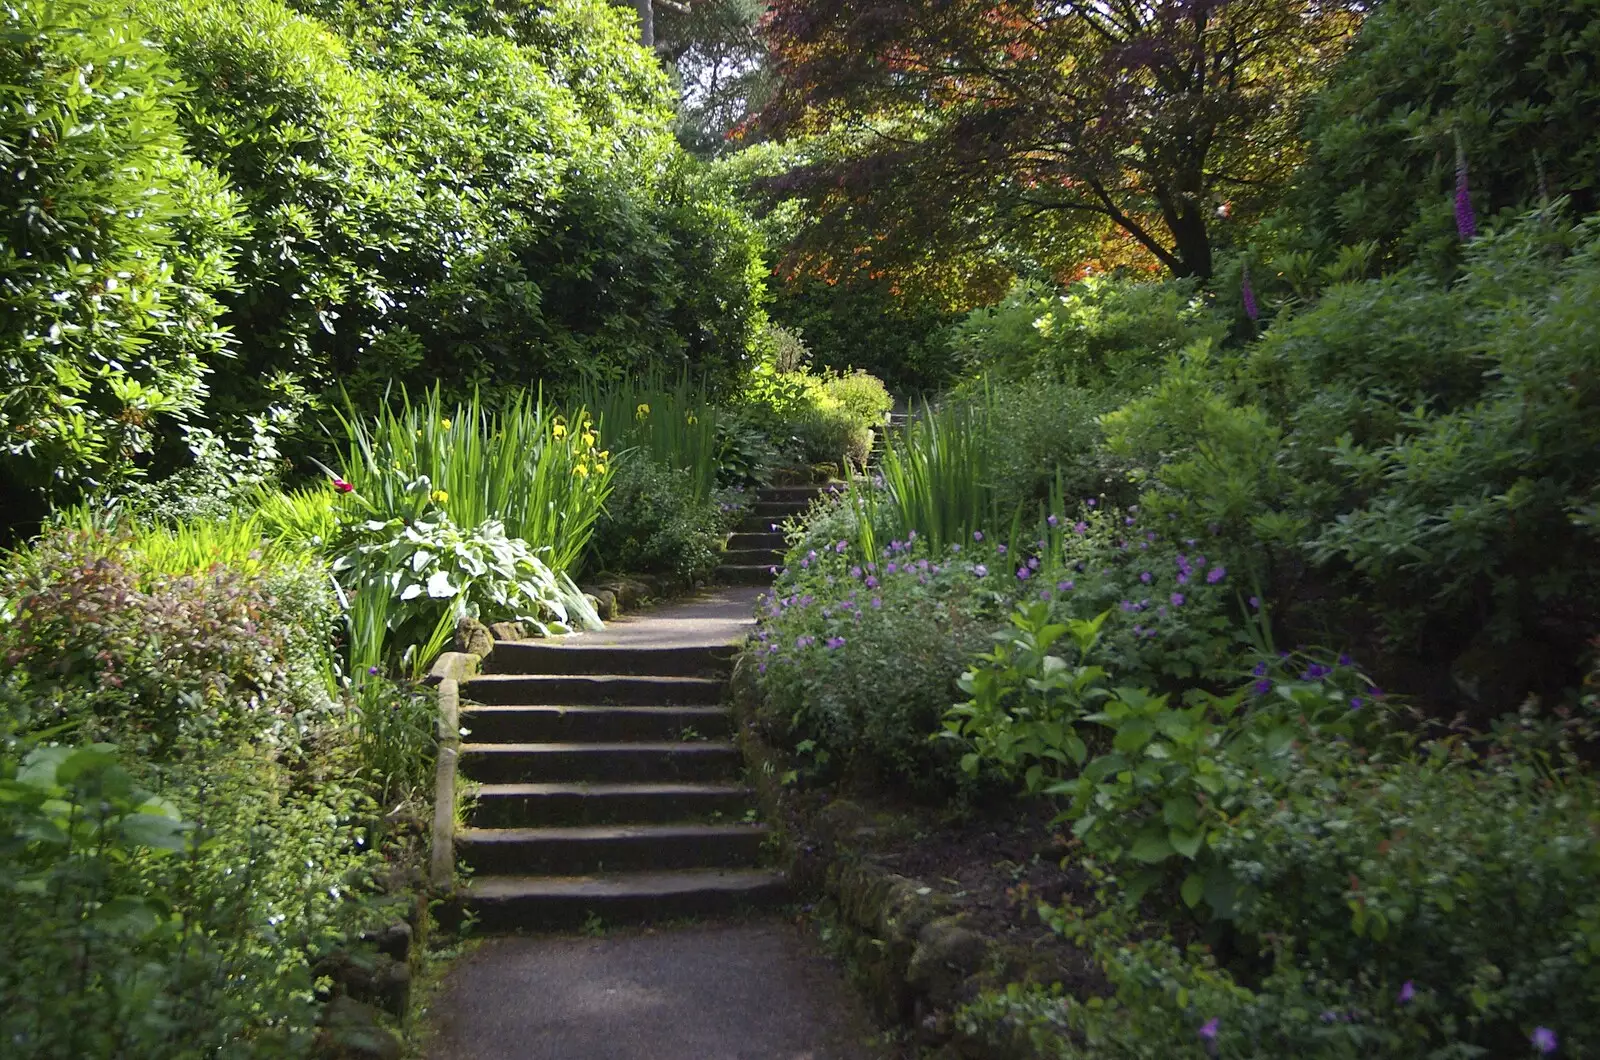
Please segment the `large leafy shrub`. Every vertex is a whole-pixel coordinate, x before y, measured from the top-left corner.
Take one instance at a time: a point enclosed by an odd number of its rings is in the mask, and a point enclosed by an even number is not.
[[[1135,865],[1183,854],[1208,870],[1183,897],[1228,920],[1226,959],[1198,944],[1181,950],[1160,926],[1142,922],[1129,904],[1113,903],[1095,916],[1078,909],[1045,910],[1048,920],[1094,954],[1113,996],[1067,1000],[1020,988],[978,1003],[966,1018],[1006,1016],[1030,1028],[1051,1056],[1158,1056],[1203,1044],[1220,1056],[1519,1055],[1555,1040],[1563,1055],[1592,1056],[1599,1030],[1593,1018],[1600,911],[1585,884],[1593,875],[1597,791],[1569,747],[1509,727],[1476,750],[1456,737],[1424,744],[1408,754],[1381,753],[1380,745],[1327,725],[1363,716],[1367,706],[1311,702],[1313,679],[1276,676],[1265,701],[1220,723],[1166,710],[1146,729],[1117,726],[1117,751],[1086,767],[1078,789],[1146,790],[1130,799],[1102,798],[1107,815],[1080,829],[1088,854],[1117,857],[1097,828],[1128,837],[1134,870],[1118,869],[1123,881],[1140,877]],[[1200,782],[1188,796],[1170,783],[1185,770]],[[1198,836],[1183,806],[1198,800]],[[1195,846],[1163,841],[1182,832]],[[1178,753],[1191,736],[1195,754]]]
[[[665,467],[645,452],[626,456],[619,467],[605,509],[596,525],[591,545],[596,569],[664,576],[677,585],[687,585],[709,576],[720,560],[733,512],[740,509],[732,502],[697,498],[687,471]]]
[[[1458,252],[1453,200],[1458,141],[1469,166],[1470,196],[1480,217],[1521,208],[1544,197],[1571,196],[1581,213],[1600,207],[1596,192],[1600,139],[1588,117],[1600,103],[1600,73],[1589,59],[1600,45],[1600,9],[1590,0],[1540,0],[1534,4],[1504,0],[1401,1],[1373,9],[1352,47],[1312,105],[1308,121],[1309,160],[1299,178],[1298,209],[1316,233],[1342,244],[1372,243],[1391,263],[1419,258],[1436,265],[1454,261]]]
[[[829,370],[813,371],[809,364],[809,351],[799,337],[780,329],[771,329],[764,338],[764,354],[743,378],[736,400],[741,413],[782,441],[796,457],[810,463],[864,465],[875,430],[880,430],[894,402],[881,380],[861,370],[843,374]]]
[[[1208,338],[1220,341],[1229,327],[1198,297],[1192,281],[1135,281],[1112,275],[1088,277],[1058,292],[1032,281],[1019,281],[998,305],[975,310],[951,330],[950,345],[971,373],[1014,379],[1043,375],[1094,389],[1130,393],[1153,378],[1165,358],[1189,345]]]
[[[0,330],[0,484],[7,495],[9,525],[45,497],[72,501],[84,487],[122,482],[146,464],[162,429],[194,415],[206,395],[205,368],[229,352],[218,298],[233,285],[231,244],[244,233],[239,202],[216,173],[195,162],[187,150],[174,113],[175,75],[166,59],[146,42],[139,27],[105,4],[20,0],[7,6],[7,31],[0,45],[0,162],[8,175],[0,194],[0,296],[7,305]]]
[[[1303,503],[1321,521],[1310,541],[1312,557],[1351,570],[1393,634],[1458,649],[1481,634],[1490,643],[1526,638],[1557,645],[1571,659],[1596,628],[1595,593],[1600,581],[1593,533],[1579,516],[1600,489],[1591,457],[1599,441],[1596,295],[1600,290],[1600,244],[1590,223],[1568,231],[1537,219],[1472,245],[1461,280],[1443,287],[1417,271],[1335,292],[1321,305],[1268,335],[1253,355],[1253,378],[1268,381],[1286,420],[1290,467],[1303,492]]]
[[[194,89],[181,103],[194,148],[236,182],[258,220],[240,265],[246,291],[229,305],[251,371],[234,378],[230,399],[247,409],[263,404],[262,384],[284,371],[304,378],[315,393],[340,386],[366,403],[393,378],[423,383],[447,376],[457,388],[623,376],[656,366],[701,368],[725,387],[758,322],[759,248],[748,222],[702,183],[671,140],[665,81],[627,36],[615,10],[594,0],[510,12],[480,4],[372,5],[215,0],[195,5],[143,0],[139,8]]]
[[[321,567],[277,557],[271,566],[233,568],[226,551],[211,544],[213,558],[198,566],[142,552],[137,535],[67,531],[48,536],[11,563],[4,587],[17,616],[4,630],[7,665],[29,675],[25,715],[40,728],[66,723],[80,739],[112,742],[146,755],[179,755],[200,741],[239,742],[292,749],[308,729],[328,724],[333,708],[328,651],[334,626],[330,590]]]
[[[358,822],[371,811],[354,774],[352,727],[332,698],[332,595],[322,567],[277,560],[232,570],[230,548],[219,549],[220,561],[196,572],[175,543],[145,554],[137,537],[58,532],[7,562],[5,594],[10,601],[0,637],[8,668],[0,682],[0,729],[8,739],[0,761],[0,845],[5,849],[0,923],[0,983],[9,1002],[0,1018],[8,1042],[25,1056],[302,1056],[314,1036],[317,1011],[312,962],[365,925],[366,904],[348,900],[374,867]]]

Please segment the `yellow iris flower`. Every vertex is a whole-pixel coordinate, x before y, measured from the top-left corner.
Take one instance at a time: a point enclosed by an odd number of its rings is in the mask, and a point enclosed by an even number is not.
[[[558,422],[552,428],[552,433],[555,438],[559,439],[565,437],[567,433],[567,429],[565,425]]]
[[[587,477],[589,473],[589,469],[585,464],[579,463],[574,468],[574,474],[575,474],[581,477]]]

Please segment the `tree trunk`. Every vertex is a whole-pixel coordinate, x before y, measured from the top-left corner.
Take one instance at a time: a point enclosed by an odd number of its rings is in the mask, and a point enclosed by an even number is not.
[[[655,42],[653,0],[635,0],[640,22],[640,42],[643,47],[654,49]]]
[[[1169,228],[1173,237],[1173,253],[1178,263],[1171,268],[1175,276],[1194,276],[1202,281],[1210,278],[1213,268],[1212,254],[1207,227],[1207,220],[1203,211],[1192,206],[1179,210],[1169,221]]]

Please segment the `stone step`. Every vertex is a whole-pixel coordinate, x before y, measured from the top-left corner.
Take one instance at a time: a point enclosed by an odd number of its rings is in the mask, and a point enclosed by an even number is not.
[[[474,703],[488,705],[626,704],[631,705],[714,705],[721,700],[725,681],[715,678],[629,675],[625,674],[490,674],[473,678],[462,687],[463,697]]]
[[[663,676],[724,677],[730,672],[736,649],[730,646],[628,647],[583,644],[581,636],[573,639],[577,643],[522,642],[496,642],[493,652],[486,661],[487,672],[495,674]]]
[[[791,516],[804,515],[810,508],[809,502],[787,501],[758,501],[753,507],[749,514],[759,518],[764,517],[775,522]]]
[[[464,743],[460,749],[462,774],[485,784],[592,782],[727,782],[738,776],[743,760],[734,744],[717,741],[664,741],[619,743]]]
[[[719,816],[739,821],[750,805],[751,790],[735,784],[691,783],[527,783],[519,784],[485,784],[478,788],[472,814],[473,825],[484,827],[511,827],[532,822],[552,826],[627,823],[658,823],[698,820]]]
[[[721,584],[734,585],[752,585],[763,586],[771,584],[776,574],[773,564],[766,565],[722,565],[717,567],[715,571],[716,580]]]
[[[473,879],[466,889],[468,905],[483,930],[494,931],[550,929],[579,926],[596,916],[605,924],[662,921],[719,914],[748,909],[769,909],[784,904],[790,895],[784,874],[765,870],[702,870],[667,872],[609,873],[602,875],[573,877],[485,876]]]
[[[735,526],[735,533],[755,533],[759,534],[770,533],[780,533],[786,517],[777,517],[748,515]]]
[[[724,565],[737,566],[764,566],[781,565],[785,554],[781,549],[730,549],[724,552],[722,557]]]
[[[769,550],[781,553],[787,550],[788,544],[784,534],[776,532],[755,533],[751,532],[741,532],[730,535],[725,547],[730,551],[759,550]]]
[[[831,490],[841,490],[845,487],[843,483],[764,487],[757,491],[757,502],[807,502]]]
[[[629,824],[619,825],[537,828],[462,829],[456,836],[456,853],[480,875],[578,875],[612,871],[667,870],[699,868],[755,868],[770,830],[765,824]]]
[[[677,741],[729,736],[732,725],[731,714],[726,708],[717,706],[671,706],[548,705],[542,706],[476,706],[461,710],[461,723],[474,743],[588,743],[646,741]]]

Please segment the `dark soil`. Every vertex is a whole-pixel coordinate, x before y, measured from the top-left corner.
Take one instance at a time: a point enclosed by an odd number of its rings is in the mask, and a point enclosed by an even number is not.
[[[1103,980],[1087,954],[1055,931],[1038,916],[1040,904],[1093,907],[1093,884],[1072,855],[1070,832],[1052,822],[1056,809],[1044,803],[1020,804],[1011,798],[956,816],[908,805],[884,806],[859,794],[853,799],[876,824],[845,844],[890,872],[915,879],[947,896],[970,929],[1002,943],[1011,955],[1008,979],[1063,984],[1069,992],[1081,996],[1103,992]]]

